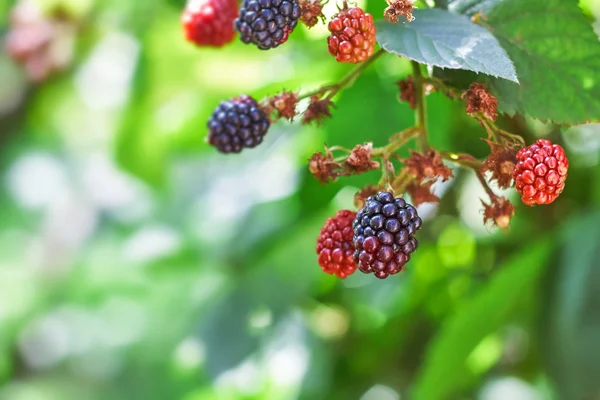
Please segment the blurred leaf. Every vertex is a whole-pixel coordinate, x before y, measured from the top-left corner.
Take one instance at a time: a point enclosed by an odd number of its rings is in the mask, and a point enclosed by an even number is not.
[[[464,110],[464,103],[456,101],[452,101],[442,94],[438,92],[434,92],[427,96],[428,124],[428,138],[430,146],[442,151],[456,151],[456,141],[452,134],[452,129],[457,125],[456,120],[465,115],[462,111]],[[461,132],[461,137],[468,136]]]
[[[453,394],[472,379],[473,372],[469,370],[466,362],[469,356],[485,337],[499,328],[504,323],[527,289],[534,285],[540,274],[550,249],[550,241],[544,240],[527,246],[526,250],[518,254],[502,266],[486,287],[482,290],[453,317],[448,320],[429,348],[422,368],[418,376],[414,389],[412,398],[416,400],[430,400],[451,398]]]
[[[248,318],[252,310],[257,304],[257,300],[252,293],[244,288],[240,288],[208,311],[202,320],[198,328],[198,335],[206,346],[206,364],[207,372],[214,378],[223,372],[236,366],[252,353],[257,345],[257,338],[250,336],[248,329]]]
[[[513,64],[492,34],[480,26],[473,24],[469,18],[437,9],[414,10],[415,21],[408,24],[398,23],[394,24],[384,20],[376,22],[377,30],[377,41],[385,50],[408,58],[415,61],[443,68],[458,69],[465,69],[507,79],[518,83]]]
[[[382,80],[373,70],[369,70],[358,78],[352,86],[342,92],[339,98],[334,99],[335,107],[332,118],[322,125],[327,131],[327,137],[324,141],[329,146],[338,145],[352,148],[357,144],[373,141],[374,146],[381,146],[387,143],[391,135],[413,125],[414,121],[414,112],[404,104],[400,105],[397,101],[397,88],[393,82]]]
[[[565,245],[560,261],[558,273],[554,280],[556,284],[551,293],[552,299],[548,308],[548,326],[542,332],[549,335],[544,352],[549,362],[549,372],[557,384],[562,398],[576,399],[597,397],[600,393],[600,357],[600,342],[597,335],[600,330],[600,270],[597,265],[600,254],[600,214],[596,213],[572,223],[562,235]]]
[[[541,120],[572,124],[600,120],[600,43],[589,22],[580,9],[576,0],[537,0],[525,1],[517,0],[491,1],[479,0],[475,1],[454,1],[449,9],[467,13],[483,12],[485,16],[480,18],[481,24],[489,29],[499,41],[514,63],[520,85],[505,81],[461,72],[444,71],[438,74],[447,79],[455,86],[464,87],[474,81],[483,81],[498,99],[500,111],[513,115],[517,113],[526,114]]]
[[[126,170],[152,184],[159,186],[164,184],[167,165],[164,138],[153,134],[153,130],[149,129],[149,118],[153,115],[151,98],[152,84],[149,60],[147,54],[142,54],[134,82],[132,94],[134,101],[129,103],[129,108],[126,112],[117,135],[116,146],[116,155],[118,163]]]
[[[453,12],[468,15],[472,15],[478,13],[482,13],[483,15],[487,15],[489,11],[504,0],[449,0],[447,5],[447,9]]]

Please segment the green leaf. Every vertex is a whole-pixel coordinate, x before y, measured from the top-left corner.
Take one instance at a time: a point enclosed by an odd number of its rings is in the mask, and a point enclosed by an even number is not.
[[[514,67],[511,61],[496,39],[486,30],[472,23],[469,18],[438,9],[428,9],[414,11],[415,21],[405,24],[401,23],[393,24],[384,20],[377,22],[377,41],[385,50],[408,58],[418,62],[443,68],[458,69],[464,69],[518,82]]]
[[[417,400],[431,400],[453,398],[453,394],[470,381],[474,373],[467,364],[468,360],[485,338],[503,325],[515,307],[538,278],[542,270],[550,250],[550,241],[544,240],[527,246],[526,250],[518,254],[501,267],[486,287],[461,308],[460,312],[446,322],[438,336],[429,347],[424,364],[418,376],[412,399]]]
[[[600,392],[600,383],[598,379],[600,372],[600,342],[597,335],[600,330],[600,270],[597,265],[600,252],[598,245],[600,234],[600,214],[595,213],[570,224],[564,231],[563,240],[565,246],[561,256],[558,274],[553,281],[556,282],[552,291],[549,303],[547,319],[548,324],[543,331],[546,339],[544,353],[549,363],[549,373],[556,383],[562,398],[586,398]]]
[[[482,81],[498,99],[500,111],[512,115],[518,112],[545,121],[552,121],[567,124],[576,124],[600,120],[600,43],[589,22],[580,9],[576,0],[510,0],[476,1],[456,0],[449,5],[450,10],[468,13],[480,12],[485,15],[479,22],[494,34],[515,64],[520,85],[501,80],[445,71],[437,74],[449,78],[451,84],[475,80]]]
[[[448,3],[448,10],[457,13],[468,15],[472,15],[477,13],[481,13],[486,16],[494,7],[504,0],[450,0]]]

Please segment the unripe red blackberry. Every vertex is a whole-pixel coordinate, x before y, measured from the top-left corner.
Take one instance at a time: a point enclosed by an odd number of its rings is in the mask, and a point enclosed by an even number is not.
[[[565,152],[561,146],[551,143],[549,140],[539,139],[536,143],[528,147],[523,148],[516,154],[517,162],[513,174],[516,189],[521,195],[523,203],[530,206],[537,204],[551,204],[563,191],[567,175],[568,165],[568,161]]]
[[[352,223],[357,213],[347,210],[341,210],[332,218],[328,218],[317,239],[316,251],[318,255],[318,262],[325,273],[333,274],[342,279],[354,273],[357,268],[357,266],[353,258],[354,249]]]
[[[328,38],[328,49],[331,55],[335,56],[338,62],[353,63],[359,63],[364,61],[372,55],[374,51],[376,29],[371,15],[364,12],[360,7],[354,7],[350,8],[344,8],[329,21],[328,28],[331,34]]]
[[[353,222],[354,236],[353,240],[355,248],[354,259],[361,271],[365,273],[373,273],[377,277],[383,279],[390,275],[400,272],[410,259],[410,255],[416,250],[418,243],[414,236],[415,232],[421,228],[422,222],[417,213],[416,209],[401,198],[394,198],[393,194],[381,191],[367,199],[363,208],[359,210]]]
[[[301,11],[298,0],[244,0],[240,9],[238,18],[235,21],[235,28],[240,34],[241,40],[245,43],[252,43],[258,46],[259,49],[266,50],[277,47],[287,41],[289,35],[296,26],[301,15]]]
[[[182,15],[181,20],[186,39],[191,42],[199,46],[207,46],[220,47],[232,41],[235,36],[234,21],[237,16],[238,11],[237,2],[234,0],[191,0],[187,5]]]
[[[209,133],[208,142],[220,151],[224,153],[238,153],[244,148],[252,148],[261,143],[268,130],[270,123],[268,117],[255,100],[251,97],[243,94],[242,96],[221,102],[214,111],[208,122]]]

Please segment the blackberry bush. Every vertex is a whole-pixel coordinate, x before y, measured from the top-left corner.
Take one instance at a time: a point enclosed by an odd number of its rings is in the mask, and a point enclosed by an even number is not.
[[[238,18],[235,21],[235,29],[239,32],[241,40],[247,44],[252,43],[256,45],[259,49],[264,50],[275,48],[287,41],[289,35],[295,28],[301,15],[301,10],[297,0],[244,0],[240,9]]]
[[[208,142],[220,151],[224,153],[238,153],[244,148],[253,148],[261,143],[269,128],[270,123],[265,113],[251,96],[243,95],[232,99],[221,102],[215,110],[208,122],[209,133],[208,138]]]
[[[558,83],[556,78],[542,83],[530,60],[511,60],[509,56],[545,53],[548,49],[532,48],[538,37],[522,26],[517,35],[512,32],[500,32],[509,39],[500,44],[490,29],[508,29],[502,21],[494,20],[496,14],[461,16],[438,8],[414,11],[414,0],[389,0],[387,7],[377,22],[360,8],[343,3],[337,14],[331,16],[327,26],[330,36],[319,44],[340,62],[359,64],[338,81],[305,92],[285,90],[258,102],[247,96],[222,102],[209,120],[209,142],[223,152],[239,152],[245,147],[253,147],[261,142],[271,122],[300,120],[303,125],[325,123],[336,116],[336,96],[351,85],[361,74],[381,57],[389,53],[410,59],[411,75],[394,77],[388,84],[397,83],[404,106],[414,110],[415,122],[412,126],[390,128],[390,139],[378,147],[366,138],[344,146],[334,145],[312,155],[308,161],[309,171],[324,184],[344,177],[380,170],[381,178],[360,189],[355,196],[357,212],[352,224],[353,236],[349,243],[348,220],[353,211],[343,210],[327,221],[317,241],[318,262],[326,273],[344,278],[357,269],[383,279],[402,270],[418,246],[415,234],[423,225],[415,206],[442,201],[435,185],[454,178],[453,165],[470,170],[488,195],[480,199],[482,222],[507,229],[517,209],[506,196],[496,195],[489,182],[504,190],[515,187],[526,205],[549,204],[563,191],[567,174],[568,160],[562,147],[542,138],[528,148],[521,134],[531,135],[527,127],[516,128],[523,132],[512,133],[500,128],[499,124],[511,126],[504,118],[505,113],[527,115],[540,119],[561,122],[549,112],[558,100],[542,106],[526,104],[532,97],[531,92]],[[243,0],[235,25],[242,41],[266,50],[282,45],[300,20],[310,28],[325,19],[322,0]],[[470,154],[438,150],[430,145],[426,97],[435,90],[452,100],[462,102],[464,112],[477,121],[491,152],[484,161]],[[595,120],[588,114],[593,107],[581,103],[572,110],[578,117],[564,122],[570,124]],[[456,35],[461,35],[464,42],[477,44],[467,52],[456,46]],[[567,79],[572,84],[595,82],[586,75]],[[415,142],[406,158],[407,151],[399,152],[411,141]],[[467,74],[456,71],[448,72],[447,68],[470,70]],[[385,69],[391,75],[395,71],[390,62]],[[557,96],[567,93],[563,87],[556,90]],[[506,81],[525,84],[507,87]],[[550,60],[559,52],[544,55]],[[524,47],[514,48],[511,43],[520,43]],[[352,263],[347,257],[352,248]],[[382,49],[375,52],[376,41]],[[417,19],[419,26],[409,27]]]
[[[410,255],[416,250],[418,243],[414,235],[422,226],[422,221],[414,207],[401,198],[394,198],[393,193],[381,191],[374,196],[368,197],[363,208],[359,210],[353,222],[354,235],[353,242],[355,247],[354,260],[363,273],[372,273],[378,278],[383,279],[400,272],[410,259]]]

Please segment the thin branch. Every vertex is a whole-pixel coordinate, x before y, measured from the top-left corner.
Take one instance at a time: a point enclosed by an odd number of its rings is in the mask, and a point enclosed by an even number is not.
[[[492,201],[496,201],[498,198],[498,196],[494,194],[485,178],[481,172],[482,166],[483,166],[482,162],[478,160],[474,157],[468,154],[462,154],[447,152],[441,153],[443,159],[451,161],[462,166],[473,170],[477,178],[488,195]]]
[[[488,184],[486,180],[480,171],[475,171],[475,173],[478,179],[492,202],[496,202],[498,198],[491,189]]]
[[[479,120],[489,133],[491,131],[496,137],[500,136],[522,147],[526,146],[524,140],[521,136],[510,133],[502,129],[497,127],[494,123],[488,120],[482,116]]]
[[[381,157],[388,158],[394,152],[400,148],[410,140],[420,135],[420,129],[416,127],[412,127],[407,129],[392,136],[389,143],[383,147],[373,149],[371,154],[375,157]]]
[[[416,126],[420,129],[419,142],[419,150],[424,153],[428,148],[427,135],[426,106],[424,86],[423,77],[420,64],[412,60],[413,73],[413,77],[415,89],[415,99],[416,107],[415,114]]]
[[[441,92],[448,97],[452,99],[461,97],[456,93],[456,89],[453,88],[447,85],[440,79],[432,76],[423,77],[423,81],[425,84],[429,84],[433,86],[437,90]]]
[[[351,84],[357,77],[361,75],[363,71],[381,56],[387,52],[381,48],[365,61],[364,61],[338,82],[334,84],[323,86],[313,91],[302,94],[298,97],[299,100],[311,97],[315,95],[320,96],[326,95],[325,98],[329,100],[332,98],[343,89]]]
[[[401,172],[400,172],[392,182],[391,185],[395,193],[403,193],[408,185],[412,179],[412,178],[409,172],[408,168],[402,168]]]
[[[471,155],[467,154],[448,152],[441,152],[440,154],[443,159],[453,162],[467,168],[470,168],[478,171],[482,169],[483,163]]]

